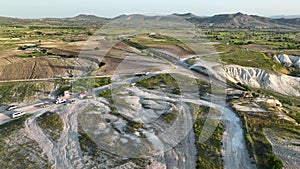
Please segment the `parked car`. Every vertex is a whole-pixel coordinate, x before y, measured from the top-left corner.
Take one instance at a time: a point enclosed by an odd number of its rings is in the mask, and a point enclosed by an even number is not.
[[[72,100],[68,100],[63,103],[67,105],[68,104],[72,104],[76,101],[73,99]]]
[[[12,114],[12,118],[17,118],[22,116],[26,114],[23,112],[16,112]]]
[[[59,98],[57,100],[56,98],[55,104],[59,104],[64,103],[68,100],[60,98]]]
[[[134,75],[137,77],[145,76],[149,75],[149,72],[141,72],[143,73],[138,73]]]
[[[5,110],[10,111],[14,109],[18,108],[18,106],[16,105],[12,105],[10,106]]]

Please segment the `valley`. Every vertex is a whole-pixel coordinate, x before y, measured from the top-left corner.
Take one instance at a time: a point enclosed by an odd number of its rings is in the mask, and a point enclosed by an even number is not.
[[[22,19],[0,17],[0,146],[0,168],[20,167],[25,164],[27,168],[137,168],[158,169],[177,168],[181,169],[204,168],[226,169],[235,168],[297,168],[300,160],[299,138],[300,132],[300,80],[299,76],[300,46],[300,25],[297,19],[274,19],[240,13],[219,15],[203,18],[189,13],[164,16],[125,15],[114,18],[105,18],[89,15],[81,15],[71,18]],[[13,118],[13,113],[24,112],[24,116]]]

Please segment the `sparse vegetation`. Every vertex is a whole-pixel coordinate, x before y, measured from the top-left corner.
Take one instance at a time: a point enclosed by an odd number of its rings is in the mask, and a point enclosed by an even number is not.
[[[57,113],[53,112],[45,112],[45,113],[38,117],[37,120],[38,123],[43,130],[45,134],[49,136],[52,140],[57,141],[60,137],[60,135],[63,129],[64,124],[61,118]]]
[[[272,154],[267,153],[266,155],[267,161],[268,159],[268,164],[270,169],[281,169],[283,168],[283,164],[281,160],[279,158]]]
[[[251,156],[253,156],[257,164],[258,168],[271,168],[275,166],[278,167],[279,163],[282,163],[274,154],[272,150],[272,146],[268,139],[266,135],[266,128],[271,128],[276,131],[284,129],[286,133],[291,133],[292,134],[294,130],[299,130],[299,127],[288,121],[278,117],[278,109],[273,109],[275,110],[268,112],[248,112],[236,110],[241,118],[243,123],[243,126],[245,133],[246,144]],[[272,108],[271,105],[266,104],[262,104],[262,106],[268,108]],[[240,98],[238,102],[242,101]],[[235,102],[237,101],[232,101]]]
[[[100,97],[111,97],[112,93],[112,90],[108,89],[106,90],[104,90],[100,93],[99,94]]]
[[[222,169],[223,167],[223,161],[221,152],[222,146],[222,136],[225,130],[225,126],[220,122],[211,120],[206,121],[206,116],[211,108],[203,106],[196,105],[192,105],[194,108],[194,117],[195,121],[193,126],[195,134],[196,141],[197,155],[197,168],[202,169]],[[199,139],[200,135],[202,131],[203,127],[205,121],[211,123],[212,126],[216,126],[216,128],[213,134],[204,142],[200,142]],[[215,111],[217,110],[212,110]]]
[[[89,135],[84,132],[81,126],[80,126],[78,131],[79,137],[79,141],[81,149],[84,153],[86,153],[90,156],[91,156],[95,159],[99,156],[101,152],[100,151],[97,145],[89,136]]]
[[[161,116],[163,119],[164,120],[168,123],[172,123],[173,122],[177,119],[179,112],[178,110],[173,110],[170,112],[168,112],[161,115]]]
[[[101,78],[95,78],[95,85],[96,89],[97,87],[101,87],[109,84],[112,82],[110,77],[103,77]]]
[[[180,94],[181,92],[178,86],[178,82],[174,78],[172,75],[168,74],[160,74],[155,76],[154,76],[139,80],[138,82],[137,80],[137,84],[146,88],[151,89],[162,89],[166,91],[169,91],[175,94]]]
[[[1,90],[0,97],[0,103],[8,103],[17,102],[30,101],[36,98],[43,97],[43,95],[48,95],[50,92],[52,88],[53,84],[52,82],[26,82],[20,83],[14,82],[10,82],[8,83],[1,83],[0,86],[0,92]],[[39,94],[41,95],[36,95]]]
[[[225,52],[220,54],[219,55],[222,61],[228,64],[233,64],[248,67],[253,67],[272,71],[276,71],[279,72],[284,70],[285,68],[281,65],[270,58],[263,53],[259,51],[254,51],[249,49],[245,47],[241,47],[234,45],[216,45],[216,49],[221,52]]]
[[[290,116],[295,119],[299,124],[300,122],[300,118],[299,120],[300,112],[300,98],[298,97],[293,97],[285,95],[270,91],[262,89],[255,89],[251,88],[251,90],[261,94],[272,96],[274,96],[276,98],[282,103],[284,108],[288,111]]]
[[[36,142],[28,138],[24,132],[24,123],[27,118],[32,115],[26,115],[22,117],[14,120],[13,120],[2,125],[0,125],[0,168],[43,168],[50,169],[51,167],[47,160],[42,153],[41,149]]]
[[[28,58],[37,57],[46,56],[46,54],[39,52],[31,52],[33,53],[24,54],[20,54],[19,57],[24,58]]]
[[[126,40],[122,40],[122,42],[137,49],[142,50],[147,49],[147,47],[138,43],[131,41],[128,39],[124,39]]]
[[[0,138],[4,138],[7,137],[16,131],[24,127],[24,123],[27,118],[31,116],[32,115],[26,115],[22,117],[8,122],[4,124],[0,125],[0,132],[1,136]]]

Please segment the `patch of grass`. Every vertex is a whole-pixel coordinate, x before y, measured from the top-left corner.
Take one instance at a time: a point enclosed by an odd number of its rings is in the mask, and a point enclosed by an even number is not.
[[[132,41],[132,42],[140,44],[144,46],[151,45],[156,45],[161,44],[159,45],[170,44],[177,44],[182,43],[176,39],[175,39],[171,37],[163,36],[159,36],[154,38],[146,37],[141,37],[131,38],[130,41]]]
[[[73,82],[72,87],[72,91],[74,92],[87,91],[92,89],[95,88],[95,79],[93,78],[84,78],[80,79],[75,79],[77,80]]]
[[[90,156],[91,156],[95,159],[100,156],[100,151],[97,144],[91,139],[87,133],[86,134],[80,125],[79,126],[78,131],[79,137],[79,141],[81,149],[84,153],[86,153]]]
[[[47,136],[48,135],[52,140],[57,141],[60,137],[61,133],[63,129],[63,122],[61,118],[57,113],[51,112],[47,111],[49,112],[46,112],[37,118],[37,121],[38,123],[41,127]]]
[[[108,90],[103,90],[100,94],[99,92],[99,97],[110,97],[111,99],[112,94],[112,90],[110,89],[106,89]]]
[[[46,94],[50,92],[52,90],[48,87],[51,87],[51,83],[49,82],[21,82],[23,83],[17,82],[9,82],[7,83],[1,83],[0,86],[0,92],[1,90],[0,97],[0,103],[2,103],[21,102],[30,100],[34,98],[38,92],[41,92]]]
[[[282,169],[283,167],[283,162],[276,156],[272,154],[267,153],[266,156],[266,157],[268,161],[269,168],[274,169]]]
[[[291,117],[295,119],[297,122],[298,123],[300,124],[300,112],[296,112],[292,110],[290,112]]]
[[[266,70],[277,71],[281,71],[281,69],[285,69],[282,65],[274,61],[263,53],[258,51],[253,51],[246,48],[238,47],[240,46],[228,45],[216,45],[216,49],[221,52],[225,52],[220,54],[219,55],[222,61],[228,64],[233,64],[248,67],[253,67],[262,69]]]
[[[0,168],[43,168],[50,169],[50,165],[47,160],[42,154],[42,151],[36,142],[32,140],[25,136],[24,137],[25,133],[21,133],[25,130],[21,130],[25,127],[24,123],[28,117],[32,115],[25,115],[25,116],[12,120],[0,126]]]
[[[196,142],[197,154],[197,168],[200,169],[222,169],[223,167],[223,162],[221,152],[222,146],[222,142],[221,142],[223,134],[225,130],[225,126],[223,124],[216,121],[208,121],[205,119],[205,115],[209,114],[210,109],[209,107],[196,105],[191,105],[194,109],[194,120],[195,120],[193,128],[195,133]],[[216,129],[210,137],[204,142],[200,142],[198,138],[199,138],[203,128],[203,126],[205,122],[211,123],[211,125],[216,126],[217,126]],[[217,110],[212,110],[215,111]]]
[[[181,92],[179,88],[177,78],[176,79],[170,74],[158,74],[158,75],[139,80],[138,82],[137,80],[137,85],[144,87],[151,90],[156,89],[163,88],[167,89],[164,91],[170,91],[174,94],[180,94]]]
[[[72,87],[70,86],[63,86],[59,88],[56,90],[56,95],[63,95],[64,93],[64,91],[71,91]]]
[[[46,56],[46,54],[38,52],[31,52],[33,53],[26,54],[22,54],[18,55],[19,57],[24,58],[28,58],[37,57]]]
[[[269,161],[266,157],[267,154],[272,154],[272,156],[275,156],[272,151],[272,146],[270,142],[269,142],[265,133],[265,128],[272,128],[276,129],[283,128],[287,130],[299,130],[299,127],[285,120],[282,120],[278,117],[276,112],[244,112],[235,110],[240,117],[243,123],[244,133],[247,147],[249,152],[251,156],[253,156],[256,162],[258,168],[270,168]],[[266,104],[265,107],[269,108],[270,106]],[[239,98],[239,103],[241,100]],[[231,101],[234,102],[234,100]],[[275,110],[278,111],[280,110]]]
[[[133,133],[139,128],[144,128],[144,123],[134,121],[124,115],[122,115],[120,114],[121,117],[125,120],[126,120],[127,124],[124,130],[129,133]]]
[[[1,125],[0,126],[0,137],[3,138],[4,138],[10,135],[14,132],[24,127],[24,123],[27,118],[31,116],[32,115],[26,115],[24,116],[23,116],[14,120],[12,120],[8,122]]]
[[[111,83],[112,82],[110,77],[104,77],[100,78],[96,78],[95,81],[95,86],[96,88],[99,87],[107,85]]]
[[[261,113],[250,114],[243,112],[238,112],[238,113],[241,118],[243,122],[244,133],[246,142],[247,148],[251,156],[253,156],[256,161],[258,168],[263,168],[268,167],[266,159],[264,157],[266,153],[272,153],[272,147],[270,143],[268,141],[264,133],[264,127],[271,124],[270,123],[270,122],[265,120],[270,117],[268,117],[260,116]]]
[[[163,118],[164,122],[165,121],[168,123],[172,123],[173,122],[177,119],[179,111],[177,110],[172,110],[171,112],[165,113],[160,116]]]
[[[140,44],[141,43],[137,43],[132,41],[128,39],[124,39],[126,40],[122,40],[122,42],[137,49],[142,50],[149,48],[145,46]]]
[[[267,90],[261,89],[257,89],[251,88],[251,90],[256,92],[259,93],[266,95],[273,96],[279,100],[283,105],[283,107],[287,109],[289,113],[289,115],[293,118],[299,123],[300,123],[300,98],[298,97],[293,97],[289,96],[274,92]]]

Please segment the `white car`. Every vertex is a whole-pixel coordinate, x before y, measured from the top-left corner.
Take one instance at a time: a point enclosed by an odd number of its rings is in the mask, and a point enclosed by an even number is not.
[[[17,118],[22,116],[26,114],[23,112],[16,112],[12,114],[12,118]]]
[[[18,108],[18,106],[14,105],[9,106],[6,110],[9,111],[13,110],[14,109]]]
[[[64,103],[68,100],[65,99],[57,99],[55,102],[55,104],[59,104]]]

